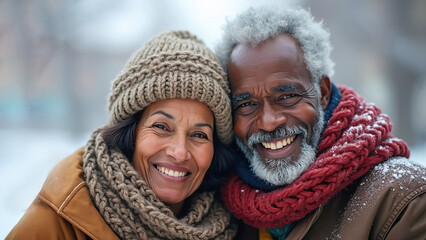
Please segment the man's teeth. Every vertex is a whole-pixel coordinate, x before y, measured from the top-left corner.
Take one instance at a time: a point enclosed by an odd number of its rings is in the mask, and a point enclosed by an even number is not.
[[[174,177],[183,177],[188,173],[186,172],[175,171],[161,166],[160,166],[156,166],[157,169],[161,172],[169,176]]]
[[[295,136],[291,136],[279,141],[274,143],[270,142],[261,142],[262,146],[267,149],[275,150],[280,149],[286,146],[294,141]]]

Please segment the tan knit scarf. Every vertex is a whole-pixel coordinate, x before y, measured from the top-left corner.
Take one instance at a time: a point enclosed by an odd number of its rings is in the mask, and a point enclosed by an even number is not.
[[[221,204],[214,197],[214,192],[206,192],[198,194],[193,194],[188,212],[183,218],[177,219],[171,210],[160,201],[125,156],[119,151],[113,148],[109,148],[103,139],[99,131],[95,131],[87,143],[83,160],[84,175],[92,200],[105,221],[121,239],[232,239],[236,232],[236,227],[233,223],[230,215]]]

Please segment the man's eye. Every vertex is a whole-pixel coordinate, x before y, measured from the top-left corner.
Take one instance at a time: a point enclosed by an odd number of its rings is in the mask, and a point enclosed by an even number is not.
[[[291,98],[297,96],[294,94],[286,94],[288,95],[284,95],[283,98],[286,99]]]
[[[245,107],[253,105],[251,103],[251,102],[245,102],[241,104],[237,107]]]
[[[248,102],[244,102],[236,106],[234,113],[237,115],[242,115],[244,116],[249,115],[256,111],[257,107],[257,103],[252,101],[246,101]]]
[[[294,93],[290,94],[285,94],[281,96],[280,97],[277,102],[279,104],[288,107],[294,105],[299,102],[299,101],[301,98],[301,96],[297,94],[293,94]]]

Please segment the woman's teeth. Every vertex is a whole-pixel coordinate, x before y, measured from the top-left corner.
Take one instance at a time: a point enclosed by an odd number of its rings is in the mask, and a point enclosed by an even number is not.
[[[267,149],[276,150],[280,149],[286,146],[294,141],[295,136],[292,136],[288,137],[283,139],[283,140],[272,142],[261,142],[262,146]]]
[[[163,173],[169,176],[174,177],[183,177],[188,174],[186,173],[188,172],[184,172],[176,171],[166,168],[162,166],[155,166],[157,169],[158,170]]]

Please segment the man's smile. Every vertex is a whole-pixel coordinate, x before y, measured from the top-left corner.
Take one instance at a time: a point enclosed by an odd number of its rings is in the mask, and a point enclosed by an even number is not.
[[[266,149],[277,150],[281,149],[289,144],[291,144],[294,140],[296,136],[294,134],[293,136],[287,137],[282,139],[276,140],[269,142],[261,142],[261,145]]]
[[[279,159],[295,154],[294,156],[298,156],[300,152],[300,147],[301,143],[300,138],[298,134],[287,137],[278,139],[267,142],[261,142],[255,145],[258,152],[262,159]],[[295,160],[297,159],[292,159]]]

